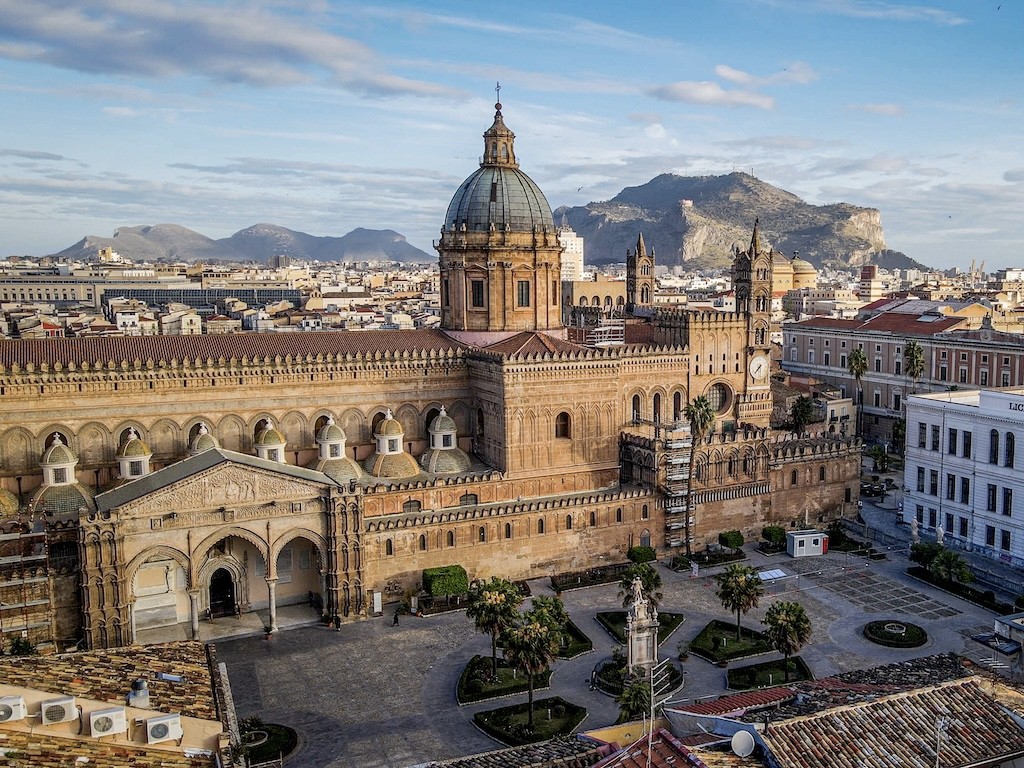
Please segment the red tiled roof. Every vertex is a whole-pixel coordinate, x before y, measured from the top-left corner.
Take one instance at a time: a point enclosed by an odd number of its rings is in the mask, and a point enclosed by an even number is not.
[[[673,707],[672,709],[690,714],[711,715],[721,715],[772,706],[795,697],[795,693],[791,688],[783,686],[776,687],[724,696],[716,700],[698,703],[680,707]]]
[[[538,332],[524,331],[501,341],[496,342],[485,347],[484,350],[507,356],[519,356],[570,353],[584,351],[585,347]]]
[[[227,335],[125,336],[49,339],[0,340],[0,365],[9,370],[13,365],[70,363],[147,360],[197,359],[287,357],[387,352],[422,351],[447,351],[468,347],[437,330],[419,329],[398,331],[325,331],[286,334],[266,333],[247,333]]]
[[[625,327],[625,343],[631,345],[638,345],[653,346],[659,344],[658,335],[658,329],[649,323],[628,323]]]
[[[682,768],[686,766],[701,768],[705,765],[687,750],[685,746],[667,730],[662,728],[654,732],[649,744],[647,735],[601,762],[593,768]]]
[[[914,315],[895,312],[887,312],[875,316],[867,320],[848,320],[824,317],[815,317],[794,323],[786,327],[813,328],[854,331],[870,331],[906,335],[929,336],[950,330],[967,322],[966,318],[929,315]]]

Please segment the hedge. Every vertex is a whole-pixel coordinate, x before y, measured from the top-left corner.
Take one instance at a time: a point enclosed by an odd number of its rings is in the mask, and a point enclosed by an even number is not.
[[[632,546],[627,552],[627,559],[634,563],[639,563],[648,562],[656,560],[656,552],[652,547],[646,546]]]
[[[719,533],[718,540],[719,544],[730,549],[738,549],[744,545],[744,537],[740,531],[736,530],[731,530]]]
[[[511,669],[504,659],[498,659],[499,682],[491,681],[492,661],[490,656],[474,655],[464,668],[457,684],[457,699],[460,704],[472,703],[527,692],[529,687],[528,675],[520,672],[517,676],[510,678]],[[551,669],[547,669],[534,676],[534,691],[548,688],[550,684]]]
[[[469,581],[467,571],[460,565],[449,565],[440,567],[424,569],[422,575],[423,588],[428,594],[434,597],[441,597],[465,594],[469,588]]]
[[[996,599],[994,592],[990,590],[980,590],[964,583],[951,581],[939,577],[921,566],[913,566],[907,569],[908,574],[973,603],[1003,615],[1010,614],[1016,612],[1014,606]]]

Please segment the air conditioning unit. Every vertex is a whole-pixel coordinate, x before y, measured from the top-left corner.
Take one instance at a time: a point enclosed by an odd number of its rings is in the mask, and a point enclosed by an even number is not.
[[[125,707],[115,707],[96,711],[90,713],[90,731],[92,736],[99,737],[111,735],[127,731],[128,726]]]
[[[20,696],[7,696],[5,697],[0,697],[0,723],[4,723],[19,720],[26,718],[27,714],[25,699]]]
[[[146,724],[147,742],[151,744],[171,740],[175,740],[179,739],[183,736],[183,732],[181,722],[181,716],[178,714],[170,714],[147,719]]]
[[[79,715],[75,702],[75,697],[71,696],[66,696],[57,698],[41,701],[41,716],[43,725],[50,725],[70,721],[77,719]]]

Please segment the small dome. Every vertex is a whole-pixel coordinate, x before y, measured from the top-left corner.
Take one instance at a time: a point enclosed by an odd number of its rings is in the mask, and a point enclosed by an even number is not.
[[[373,477],[385,479],[405,479],[414,477],[420,474],[420,468],[415,459],[408,453],[402,452],[393,454],[375,454],[367,459],[364,465],[365,471]]]
[[[442,406],[440,413],[433,421],[429,427],[430,432],[455,432],[457,427],[453,419],[447,415],[446,409]]]
[[[321,472],[340,484],[346,484],[353,480],[360,481],[362,474],[359,465],[349,457],[336,458],[319,460],[309,467]]]
[[[52,443],[44,452],[39,464],[48,465],[54,465],[73,464],[77,462],[77,458],[70,449],[63,441],[59,433],[54,435]]]
[[[152,452],[147,444],[138,435],[134,428],[130,428],[125,440],[118,449],[116,453],[116,458],[132,458],[146,456],[151,456]]]
[[[404,429],[400,423],[393,416],[392,411],[388,408],[385,418],[379,422],[374,432],[375,436],[391,437],[404,435]]]
[[[30,503],[30,508],[34,511],[42,511],[48,516],[77,515],[81,508],[94,509],[93,493],[89,488],[78,483],[73,484],[40,487]]]
[[[8,489],[0,488],[0,518],[6,518],[17,514],[19,509],[18,497]]]
[[[189,447],[188,451],[193,456],[208,450],[219,448],[219,444],[215,437],[209,433],[205,423],[200,423],[199,428]]]
[[[259,446],[281,446],[286,444],[286,440],[282,433],[275,428],[269,418],[262,429],[258,433],[255,440],[255,444]]]
[[[793,268],[794,273],[816,273],[817,271],[815,267],[809,262],[800,258],[794,258],[791,263]]]
[[[344,441],[346,438],[344,431],[336,424],[332,416],[329,416],[326,422],[317,435],[316,440],[319,442],[325,442]]]
[[[430,449],[422,455],[420,462],[425,471],[435,474],[454,474],[469,471],[471,464],[471,460],[465,452],[458,448],[450,448],[446,449]]]

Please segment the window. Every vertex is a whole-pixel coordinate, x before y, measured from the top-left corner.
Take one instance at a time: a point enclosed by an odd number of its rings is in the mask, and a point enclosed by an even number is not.
[[[966,504],[970,504],[970,479],[964,476],[960,481],[960,503]]]
[[[1011,535],[1010,531],[1006,530],[1000,530],[1000,549],[1004,551],[1009,551],[1011,546]]]
[[[388,439],[387,444],[387,448],[389,452],[396,453],[400,451],[400,441],[396,438],[394,439]]]
[[[797,485],[798,481],[798,471],[794,469],[791,473],[791,486]]]
[[[1012,516],[1012,503],[1013,489],[1010,487],[1004,487],[1002,490],[1002,514],[1005,516]]]
[[[995,546],[995,528],[992,526],[986,526],[986,546]]]
[[[996,510],[997,487],[993,484],[987,484],[987,492],[986,511],[995,512]]]
[[[572,515],[567,515],[565,521],[565,530],[572,530],[573,526],[573,520]]]
[[[341,449],[340,445],[336,444],[331,444],[329,447],[329,456],[332,458],[339,458],[341,454]]]
[[[830,354],[829,352],[825,352],[823,356],[823,362],[825,366],[829,366],[830,364]]]
[[[925,468],[919,466],[917,469],[917,491],[923,494],[925,485]]]
[[[958,434],[957,429],[950,428],[948,432],[947,449],[947,453],[951,455],[956,455],[957,450]]]
[[[1010,374],[1007,372],[1003,372],[1001,375],[1001,382],[1000,386],[1004,387],[1008,387],[1010,384]]]
[[[506,523],[504,527],[504,535],[505,539],[512,539],[512,528],[511,523]]]
[[[962,538],[967,538],[968,534],[968,518],[964,517],[959,517],[959,536]]]
[[[881,359],[879,358],[875,358],[874,361],[874,371],[877,372],[881,372]]]
[[[920,505],[916,505],[916,519],[919,524],[923,524],[924,516],[924,508]]]
[[[140,477],[143,473],[143,461],[131,461],[129,464],[129,475],[132,477]]]
[[[529,307],[531,304],[530,282],[526,280],[519,280],[517,283],[517,307]]]
[[[881,407],[881,393],[879,390],[875,390],[873,394],[873,404],[875,408]]]
[[[938,425],[931,425],[931,451],[940,451],[940,429]]]
[[[459,500],[459,505],[461,506],[476,505],[478,502],[478,494],[468,493],[462,495]]]
[[[450,434],[443,434],[442,437],[442,448],[451,448],[453,445],[453,436]]]
[[[999,464],[999,435],[998,431],[994,429],[990,431],[989,460],[989,464]]]
[[[819,482],[824,482],[826,479],[826,469],[824,466],[820,466],[818,475],[819,477]]]
[[[958,373],[958,383],[968,383],[968,369],[965,367],[960,367]]]
[[[948,367],[945,365],[939,365],[939,372],[938,379],[941,381],[946,381],[948,378]]]
[[[946,500],[955,500],[956,494],[956,477],[952,474],[947,474],[946,483]]]
[[[623,523],[623,511],[621,507],[616,509],[616,523]]]
[[[972,432],[968,431],[963,431],[963,444],[962,457],[966,458],[970,458],[972,453]]]
[[[645,504],[642,506],[641,515],[641,520],[645,520],[649,519],[649,506]]]
[[[902,374],[902,367],[901,360],[897,359],[894,362],[894,374],[898,376]]]
[[[471,306],[475,308],[482,308],[485,306],[484,299],[484,280],[471,280]]]
[[[989,361],[989,355],[985,354],[981,356],[981,362],[984,363],[988,363]]]
[[[447,533],[447,547],[455,547],[455,532],[450,529]]]
[[[66,483],[68,475],[67,474],[67,468],[62,467],[53,469],[53,473],[54,483],[57,484]]]
[[[1015,436],[1013,432],[1008,432],[1005,437],[1004,446],[1004,463],[1005,467],[1013,468],[1015,460]]]
[[[979,379],[979,384],[983,387],[988,386],[988,370],[981,370],[979,373],[980,378]]]
[[[928,508],[928,527],[932,528],[936,528],[937,518],[937,510],[933,508]]]
[[[478,540],[483,543],[487,541],[487,534],[486,529],[483,525],[478,528]]]
[[[537,520],[537,534],[545,534],[545,522],[543,518]]]
[[[596,527],[597,523],[597,517],[595,511],[591,511],[589,515],[589,523],[590,527]]]
[[[402,511],[406,514],[421,512],[422,505],[420,501],[416,500],[409,500],[405,502],[404,501]]]
[[[632,397],[631,403],[632,407],[633,421],[637,421],[640,419],[641,411],[641,400],[640,395],[637,394]]]
[[[938,470],[930,470],[929,475],[929,495],[936,496],[938,495]]]
[[[385,542],[385,556],[394,556],[394,545],[392,539],[387,539]]]
[[[918,423],[918,448],[926,448],[927,444],[927,425],[924,423]]]
[[[950,513],[945,513],[945,522],[944,527],[946,532],[952,533],[954,524],[954,516]]]
[[[570,438],[570,418],[568,413],[563,411],[557,415],[555,423],[555,438]]]
[[[902,403],[901,397],[901,393],[895,392],[893,395],[893,410],[900,410]]]
[[[419,545],[419,551],[427,551],[427,539],[425,534],[421,534],[419,537],[418,547]]]

